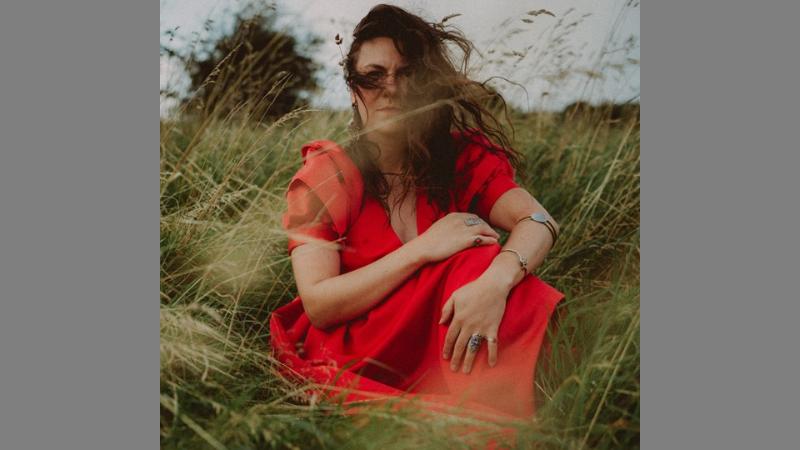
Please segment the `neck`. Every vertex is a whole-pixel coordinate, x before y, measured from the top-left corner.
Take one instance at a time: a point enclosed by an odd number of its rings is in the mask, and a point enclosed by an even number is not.
[[[377,145],[380,149],[380,156],[377,160],[376,163],[380,171],[385,172],[398,173],[402,172],[407,155],[407,150],[405,144],[405,140],[402,135],[394,136],[389,136],[377,133],[370,133],[369,140]]]

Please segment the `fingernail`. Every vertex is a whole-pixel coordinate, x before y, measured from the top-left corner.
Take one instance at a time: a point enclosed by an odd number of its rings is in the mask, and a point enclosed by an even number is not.
[[[448,357],[447,353],[443,353],[442,355],[443,359],[447,360],[448,358]]]
[[[451,367],[451,371],[457,371],[457,369],[455,365],[453,364],[451,364],[450,369]]]

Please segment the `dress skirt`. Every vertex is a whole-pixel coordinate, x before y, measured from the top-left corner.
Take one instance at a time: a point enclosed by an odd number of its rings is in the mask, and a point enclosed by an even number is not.
[[[270,326],[273,349],[277,358],[293,372],[313,382],[353,390],[343,394],[346,402],[374,398],[366,393],[377,394],[377,398],[415,393],[425,400],[518,417],[531,416],[534,411],[534,370],[549,318],[563,294],[531,274],[511,290],[498,334],[498,359],[495,367],[488,367],[486,343],[479,349],[470,375],[451,371],[450,362],[441,357],[448,326],[438,324],[442,307],[453,291],[480,276],[500,250],[499,244],[467,249],[443,261],[424,266],[376,307],[361,317],[343,325],[324,330],[313,327],[304,311],[299,297],[274,312]]]

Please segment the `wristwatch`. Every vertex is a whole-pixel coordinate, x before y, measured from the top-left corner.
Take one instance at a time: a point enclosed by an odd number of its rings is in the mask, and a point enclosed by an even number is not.
[[[546,226],[552,237],[554,246],[558,237],[558,233],[552,221],[550,216],[544,213],[537,212],[530,215],[523,217],[516,222],[519,223],[527,219],[540,223]]]

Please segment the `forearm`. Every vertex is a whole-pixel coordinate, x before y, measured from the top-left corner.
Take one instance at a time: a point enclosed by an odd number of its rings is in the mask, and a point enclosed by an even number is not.
[[[421,252],[416,248],[417,243],[413,240],[381,258],[356,270],[320,281],[311,287],[303,300],[309,315],[317,327],[326,328],[350,320],[363,314],[371,309],[425,263]]]
[[[520,268],[519,259],[513,252],[502,252],[497,255],[483,275],[497,282],[500,286],[509,291],[521,281],[528,272],[534,272],[543,262],[553,245],[552,236],[544,225],[530,220],[524,220],[513,227],[503,248],[514,249],[527,259],[527,272],[523,272]]]

